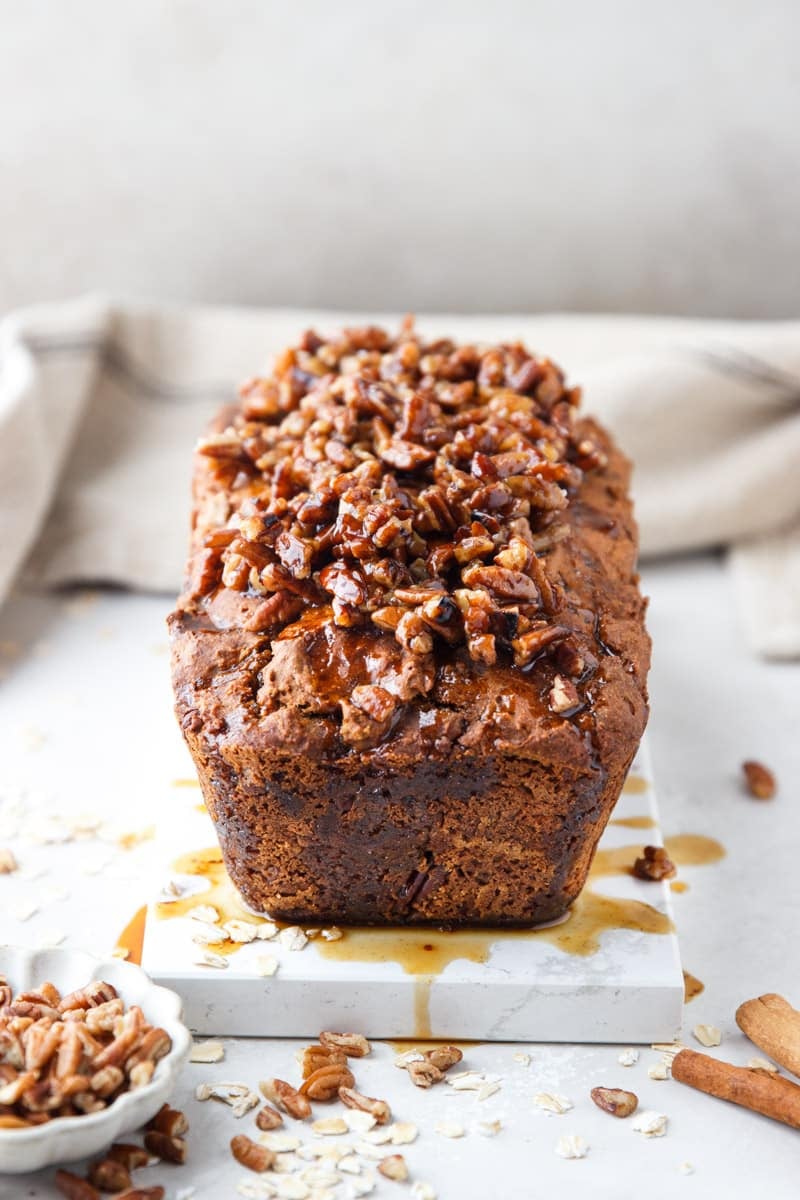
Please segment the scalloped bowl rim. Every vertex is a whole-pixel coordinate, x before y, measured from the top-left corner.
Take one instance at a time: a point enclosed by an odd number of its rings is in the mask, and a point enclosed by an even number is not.
[[[140,966],[117,958],[106,958],[80,950],[58,948],[35,949],[0,944],[0,975],[5,975],[15,992],[35,985],[15,979],[15,973],[35,971],[39,960],[63,967],[60,971],[49,967],[46,973],[39,972],[38,983],[50,978],[61,991],[72,989],[59,983],[58,976],[68,975],[81,980],[71,986],[80,987],[94,979],[109,978],[127,1006],[134,1002],[142,1007],[148,1020],[166,1029],[172,1041],[172,1049],[157,1063],[152,1081],[136,1090],[124,1092],[103,1110],[77,1117],[57,1117],[46,1123],[26,1128],[0,1129],[0,1173],[30,1171],[59,1161],[70,1161],[93,1154],[107,1142],[144,1124],[156,1111],[174,1085],[180,1070],[188,1059],[193,1037],[182,1019],[183,1002],[176,992],[154,983]],[[44,1150],[46,1143],[60,1140],[57,1135],[69,1130],[77,1150],[71,1157],[60,1154],[51,1159],[44,1153],[25,1155],[25,1151]],[[8,1150],[19,1151],[20,1161],[8,1166],[7,1155]],[[102,1130],[113,1125],[115,1130],[108,1138],[102,1137]],[[153,1102],[151,1114],[142,1118],[140,1114],[152,1106],[147,1101]],[[128,992],[128,984],[133,985],[133,999]],[[96,1139],[86,1136],[97,1133]]]

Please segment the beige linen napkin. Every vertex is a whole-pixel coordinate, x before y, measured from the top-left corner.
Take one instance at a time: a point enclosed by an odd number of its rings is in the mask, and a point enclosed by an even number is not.
[[[234,396],[236,381],[266,365],[270,355],[311,324],[323,329],[364,318],[363,314],[275,310],[181,309],[90,299],[30,309],[4,319],[0,334],[0,598],[25,564],[25,581],[42,587],[84,581],[112,582],[141,589],[174,592],[179,587],[186,546],[192,445],[214,411]],[[755,650],[773,657],[800,656],[800,322],[726,322],[555,314],[536,316],[423,316],[417,321],[423,332],[485,341],[520,338],[566,367],[570,381],[584,385],[584,407],[609,425],[637,466],[634,484],[644,557],[717,547],[730,548],[745,630]],[[371,317],[395,325],[396,315]]]

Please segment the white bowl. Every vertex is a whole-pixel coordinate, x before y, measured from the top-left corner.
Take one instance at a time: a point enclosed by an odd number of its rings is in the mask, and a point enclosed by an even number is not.
[[[152,1118],[172,1092],[179,1072],[189,1055],[192,1038],[182,1019],[182,1002],[176,993],[154,984],[141,968],[118,959],[103,960],[84,952],[58,949],[34,950],[0,945],[0,974],[6,977],[14,993],[32,989],[48,979],[65,995],[93,980],[106,980],[114,986],[127,1006],[135,1004],[140,1006],[150,1024],[164,1028],[172,1039],[171,1052],[158,1062],[151,1082],[137,1090],[123,1093],[105,1110],[81,1116],[56,1118],[44,1124],[24,1129],[0,1129],[0,1172],[23,1173],[54,1164],[62,1164],[95,1154],[106,1148],[121,1135],[140,1127]]]

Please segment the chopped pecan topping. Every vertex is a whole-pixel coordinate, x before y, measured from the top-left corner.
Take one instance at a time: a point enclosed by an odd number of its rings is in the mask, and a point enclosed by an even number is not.
[[[644,847],[643,854],[635,860],[632,870],[636,877],[644,880],[657,881],[673,877],[676,873],[676,868],[663,847],[649,845]]]
[[[326,340],[312,331],[277,357],[271,375],[243,384],[240,407],[228,427],[203,439],[198,447],[219,495],[231,498],[232,505],[205,502],[185,603],[193,604],[221,587],[262,599],[246,621],[251,632],[278,632],[310,606],[330,605],[333,623],[344,628],[371,627],[392,633],[410,655],[429,655],[437,641],[464,645],[475,662],[490,665],[501,656],[521,668],[566,636],[557,620],[561,599],[540,558],[570,531],[558,518],[587,471],[604,466],[603,454],[573,426],[580,391],[566,387],[560,368],[516,342],[488,348],[422,339],[406,321],[395,338],[374,327],[346,329]]]

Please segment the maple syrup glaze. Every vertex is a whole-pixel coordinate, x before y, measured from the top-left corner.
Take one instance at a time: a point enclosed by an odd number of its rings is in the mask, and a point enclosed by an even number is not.
[[[704,991],[705,985],[696,977],[690,973],[684,970],[683,972],[685,995],[685,1003],[689,1003],[693,999]]]
[[[631,795],[636,794],[642,794],[648,791],[650,787],[649,781],[641,776],[633,775],[629,775],[626,779],[622,789],[622,793]]]
[[[614,818],[609,822],[611,825],[633,829],[647,829],[656,827],[656,820],[651,816],[645,815],[622,818]]]
[[[147,906],[141,906],[122,931],[117,941],[116,950],[127,951],[126,961],[139,965],[141,965]]]
[[[684,893],[689,890],[689,885],[684,881],[675,879],[670,882],[670,888],[673,893]]]

